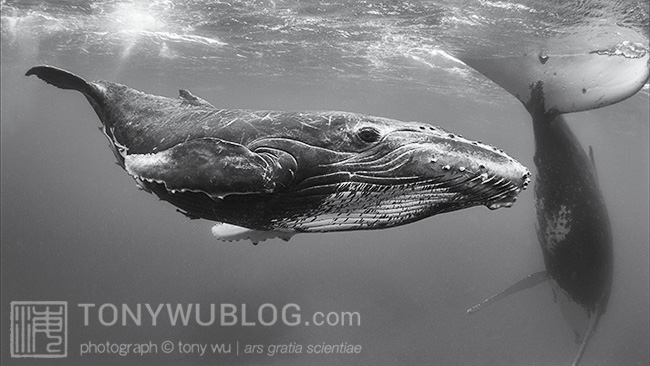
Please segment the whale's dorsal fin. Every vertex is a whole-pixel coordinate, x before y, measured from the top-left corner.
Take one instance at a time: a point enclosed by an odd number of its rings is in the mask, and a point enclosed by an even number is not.
[[[226,223],[218,223],[212,227],[212,234],[218,239],[222,241],[231,241],[250,240],[255,245],[264,240],[275,238],[279,238],[288,241],[295,233],[290,232],[270,231],[262,231],[250,229]]]
[[[472,314],[480,310],[486,306],[517,292],[533,287],[538,284],[543,282],[547,280],[548,278],[546,271],[539,271],[541,272],[534,273],[528,276],[500,292],[484,300],[480,303],[471,307],[467,311],[468,314]]]
[[[179,97],[185,102],[192,105],[197,106],[201,106],[211,108],[215,108],[212,104],[197,96],[196,96],[189,91],[185,89],[180,89],[179,92]]]

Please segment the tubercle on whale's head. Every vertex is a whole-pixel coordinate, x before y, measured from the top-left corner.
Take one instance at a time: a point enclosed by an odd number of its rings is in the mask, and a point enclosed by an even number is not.
[[[366,148],[346,159],[335,164],[338,169],[350,172],[354,180],[368,182],[381,185],[392,185],[403,191],[411,190],[417,193],[414,198],[424,199],[426,197],[438,207],[432,210],[439,212],[451,211],[475,205],[484,205],[491,209],[512,206],[518,194],[528,186],[531,174],[528,169],[498,148],[476,141],[469,140],[441,128],[418,123],[409,123],[403,122],[390,127],[380,125],[362,124],[356,128],[360,136],[368,141]]]
[[[442,137],[432,138],[433,142],[424,152],[434,157],[430,158],[431,164],[424,167],[432,174],[436,174],[440,168],[447,174],[447,179],[451,182],[464,183],[451,186],[450,190],[457,193],[455,200],[475,204],[482,204],[492,210],[504,207],[511,207],[517,199],[518,194],[527,188],[530,183],[531,173],[527,168],[500,149],[496,147],[479,142],[466,139],[461,136],[451,133],[447,133]]]

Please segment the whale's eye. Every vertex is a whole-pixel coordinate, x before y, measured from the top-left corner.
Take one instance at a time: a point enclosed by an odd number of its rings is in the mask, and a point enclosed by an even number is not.
[[[375,142],[379,140],[381,136],[379,131],[373,127],[363,127],[358,131],[358,135],[359,137],[362,141],[370,143]]]

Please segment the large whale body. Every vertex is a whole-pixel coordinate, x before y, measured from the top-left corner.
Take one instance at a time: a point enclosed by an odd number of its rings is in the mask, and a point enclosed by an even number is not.
[[[511,206],[520,192],[528,185],[530,173],[526,168],[497,148],[465,138],[430,125],[343,112],[287,112],[220,109],[184,90],[175,98],[149,95],[120,84],[104,81],[89,82],[67,71],[48,66],[37,66],[26,72],[60,88],[76,90],[84,94],[98,115],[119,164],[145,189],[176,206],[189,216],[220,222],[212,229],[215,236],[226,240],[247,238],[255,242],[271,237],[287,238],[296,233],[388,228],[408,223],[438,214],[480,205],[493,209]]]
[[[580,347],[573,361],[574,366],[578,365],[602,315],[606,311],[611,291],[613,271],[613,248],[611,227],[604,197],[600,190],[591,147],[588,155],[565,121],[563,113],[575,112],[597,108],[616,103],[636,93],[647,81],[650,74],[648,50],[644,45],[625,41],[606,49],[573,55],[541,53],[493,60],[464,59],[465,62],[501,86],[520,100],[532,117],[535,146],[535,163],[537,170],[535,193],[538,238],[546,269],[531,275],[469,309],[468,313],[473,313],[500,299],[549,280],[556,302],[575,335]]]

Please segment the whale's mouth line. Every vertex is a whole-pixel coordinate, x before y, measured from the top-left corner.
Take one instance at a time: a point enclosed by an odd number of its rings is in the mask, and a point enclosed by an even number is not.
[[[516,196],[523,189],[505,180],[488,178],[488,183],[483,184],[483,177],[479,176],[458,177],[450,181],[438,182],[432,179],[400,184],[383,184],[354,181],[316,185],[291,192],[292,199],[296,201],[305,200],[318,200],[322,203],[312,215],[276,223],[281,227],[291,230],[310,232],[317,232],[381,228],[391,226],[397,222],[404,224],[422,219],[424,214],[450,212],[470,207],[483,205],[491,209],[511,206],[516,200]]]
[[[413,200],[424,201],[431,200],[431,202],[440,203],[444,201],[431,196],[438,195],[448,197],[453,194],[454,199],[448,201],[457,203],[466,202],[476,205],[484,205],[496,208],[510,205],[514,202],[516,197],[527,185],[528,177],[521,186],[501,177],[483,172],[479,174],[467,174],[441,179],[441,177],[425,178],[415,176],[403,177],[381,177],[359,174],[350,175],[344,172],[310,177],[298,185],[297,189],[292,189],[287,193],[298,197],[335,195],[344,192],[352,192],[359,193],[359,202],[366,201],[370,203],[377,201],[379,196],[394,197],[403,196]],[[344,176],[348,180],[341,180]]]

